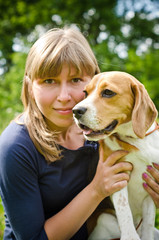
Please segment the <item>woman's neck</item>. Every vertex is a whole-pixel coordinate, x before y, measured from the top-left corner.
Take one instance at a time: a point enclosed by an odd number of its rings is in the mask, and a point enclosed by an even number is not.
[[[84,142],[84,137],[82,131],[74,124],[71,125],[71,126],[66,129],[65,129],[59,133],[58,140],[58,144],[59,144],[64,147],[72,150],[78,149],[78,148],[83,146]]]

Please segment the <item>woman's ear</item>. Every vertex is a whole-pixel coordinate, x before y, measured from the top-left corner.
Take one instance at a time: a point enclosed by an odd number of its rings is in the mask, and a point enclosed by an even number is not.
[[[157,116],[158,113],[156,108],[154,104],[148,94],[144,86],[144,85],[139,82],[140,83],[133,83],[132,86],[132,91],[134,95],[134,99],[135,101],[133,110],[132,115],[132,121],[133,129],[136,135],[140,138],[144,138],[147,131],[155,120]]]

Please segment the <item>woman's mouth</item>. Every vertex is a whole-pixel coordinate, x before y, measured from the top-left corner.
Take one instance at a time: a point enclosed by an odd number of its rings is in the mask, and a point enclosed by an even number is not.
[[[72,108],[70,109],[54,109],[55,111],[61,115],[65,115],[72,114]]]

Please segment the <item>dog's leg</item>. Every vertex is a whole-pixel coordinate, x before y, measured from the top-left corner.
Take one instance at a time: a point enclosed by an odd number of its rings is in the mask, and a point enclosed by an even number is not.
[[[133,221],[133,219],[132,215],[128,201],[128,198],[127,187],[126,187],[121,190],[113,194],[112,197],[113,203],[115,208],[118,221],[121,233],[121,237],[120,240],[140,240],[139,236],[136,231]]]
[[[149,239],[153,240],[154,238],[154,232],[155,216],[155,205],[153,201],[150,196],[149,196],[145,198],[143,202],[143,218],[141,234],[141,239],[144,240],[151,240]]]

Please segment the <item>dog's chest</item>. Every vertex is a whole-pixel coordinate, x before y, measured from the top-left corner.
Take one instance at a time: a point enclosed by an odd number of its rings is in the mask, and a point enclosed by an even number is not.
[[[159,153],[159,131],[155,132],[149,136],[143,139],[136,139],[124,137],[120,138],[115,136],[111,136],[104,139],[105,144],[107,149],[109,149],[108,153],[110,154],[111,152],[122,149],[127,151],[130,153],[126,156],[126,160],[132,162],[134,165],[141,164],[141,167],[148,165],[151,165],[153,161],[154,162],[159,164],[159,157],[158,159]]]
[[[146,170],[148,164],[150,166],[152,158],[154,161],[154,162],[159,161],[155,155],[154,160],[153,157],[153,153],[150,144],[148,149],[148,146],[143,147],[141,150],[140,143],[136,144],[136,146],[131,144],[124,141],[119,141],[114,137],[109,137],[104,140],[105,144],[106,145],[104,150],[108,150],[109,148],[108,155],[112,152],[117,150],[122,149],[129,151],[129,154],[121,160],[127,161],[132,163],[133,165],[133,171],[132,171],[130,176],[130,180],[128,184],[128,189],[129,203],[134,217],[137,216],[141,215],[142,205],[143,201],[147,194],[142,185],[143,181],[142,178],[142,174],[147,171]],[[159,151],[158,149],[158,153],[159,155]]]

